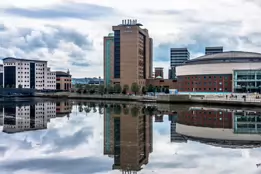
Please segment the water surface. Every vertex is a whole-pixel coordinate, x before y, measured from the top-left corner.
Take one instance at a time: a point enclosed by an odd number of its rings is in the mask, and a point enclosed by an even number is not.
[[[121,104],[99,103],[84,101],[39,101],[31,103],[16,102],[2,106],[0,122],[2,130],[0,134],[0,174],[96,174],[139,173],[143,174],[154,173],[177,173],[184,174],[190,173],[197,174],[208,173],[215,174],[246,173],[250,174],[260,173],[261,169],[255,165],[261,162],[261,153],[260,149],[261,143],[261,114],[259,109],[244,109],[177,105],[144,105],[132,103]]]

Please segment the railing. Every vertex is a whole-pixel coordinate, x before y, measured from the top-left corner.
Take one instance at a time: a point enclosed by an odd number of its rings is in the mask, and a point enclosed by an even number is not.
[[[244,102],[261,102],[261,94],[260,96],[259,94],[260,98],[256,98],[256,96],[251,94],[235,94],[235,96],[234,94],[232,98],[230,95],[207,95],[203,97],[197,97],[191,96],[191,99],[202,99],[212,101],[232,101],[239,102],[237,101]],[[247,96],[246,97],[244,100],[243,96]]]

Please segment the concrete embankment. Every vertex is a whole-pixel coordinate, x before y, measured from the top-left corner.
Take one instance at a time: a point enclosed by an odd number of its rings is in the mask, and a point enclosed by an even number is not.
[[[235,101],[236,100],[216,99],[209,99],[199,95],[200,96],[195,96],[191,97],[190,95],[159,95],[156,97],[133,96],[121,95],[94,95],[96,94],[91,95],[72,93],[55,93],[51,94],[39,94],[35,95],[38,97],[55,98],[81,99],[84,100],[100,100],[121,101],[132,101],[149,103],[151,102],[160,103],[187,104],[198,104],[196,103],[203,104],[213,105],[217,105],[244,106],[250,106],[259,107],[261,106],[261,102],[255,101],[251,101],[247,100],[245,101],[241,100]]]
[[[198,104],[217,105],[221,105],[240,106],[249,106],[260,107],[261,105],[261,100],[259,101],[251,101],[250,99],[246,99],[246,101],[242,100],[231,100],[223,98],[224,99],[210,99],[206,98],[203,96],[192,96],[192,97],[188,95],[161,95],[157,97],[157,102],[162,103],[191,103]]]

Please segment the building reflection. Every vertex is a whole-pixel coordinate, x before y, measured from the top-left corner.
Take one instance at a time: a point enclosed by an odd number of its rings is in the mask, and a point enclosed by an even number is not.
[[[148,164],[149,159],[149,155],[152,151],[152,128],[153,120],[152,116],[144,114],[142,108],[135,106],[117,105],[105,107],[104,116],[104,154],[114,158],[114,163],[112,167],[113,170],[120,170],[124,173],[136,173],[142,169],[142,165]]]
[[[261,136],[259,135],[261,132],[261,112],[259,111],[245,110],[229,109],[213,108],[193,107],[188,111],[178,112],[178,116],[176,122],[176,129],[175,133],[183,137],[188,140],[198,141],[202,143],[209,144],[215,146],[231,148],[246,148],[261,147]]]
[[[57,113],[59,114],[61,113],[57,112],[57,102],[39,102],[34,104],[28,105],[19,105],[5,106],[3,107],[3,111],[2,118],[3,132],[8,133],[13,133],[36,130],[47,129],[47,123],[52,119],[57,117]],[[64,113],[70,113],[71,111],[67,109],[63,109],[65,108],[63,106],[67,107],[66,101],[62,101],[58,103],[58,106],[59,104],[61,110],[65,110],[68,111]],[[73,108],[71,106],[71,104],[69,108]]]
[[[69,117],[71,113],[72,109],[72,104],[71,102],[66,100],[67,101],[62,101],[56,102],[56,117],[62,117],[66,116]]]

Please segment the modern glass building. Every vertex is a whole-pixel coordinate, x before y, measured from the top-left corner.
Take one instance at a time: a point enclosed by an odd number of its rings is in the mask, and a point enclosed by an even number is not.
[[[114,53],[114,34],[112,33],[111,32],[108,36],[104,37],[104,82],[105,86],[107,86],[111,83],[111,79],[114,78],[112,74],[112,72],[115,72],[112,69],[112,61],[114,56],[113,51]]]
[[[205,55],[207,55],[221,53],[223,52],[223,47],[221,46],[219,47],[206,47],[205,50]]]
[[[251,70],[252,69],[248,70],[234,70],[233,74],[233,78],[234,84],[233,83],[234,88],[234,92],[246,92],[255,93],[253,92],[261,93],[261,69]]]
[[[172,79],[175,79],[176,77],[176,66],[182,65],[183,64],[190,59],[190,53],[187,48],[171,48],[170,51],[170,65],[172,73]]]

